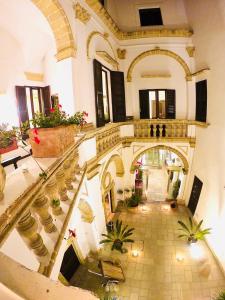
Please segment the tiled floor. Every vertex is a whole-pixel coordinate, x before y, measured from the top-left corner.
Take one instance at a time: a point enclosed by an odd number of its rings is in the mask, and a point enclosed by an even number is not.
[[[125,255],[115,251],[112,252],[108,246],[100,253],[100,258],[116,258],[120,259],[126,278],[125,283],[119,283],[118,299],[129,300],[211,300],[215,293],[225,287],[225,279],[214,258],[204,242],[199,242],[193,247],[189,246],[186,242],[177,238],[178,232],[177,220],[184,220],[189,216],[186,208],[181,206],[176,210],[171,210],[168,204],[164,203],[149,203],[134,209],[116,215],[118,218],[136,229],[133,237],[136,241],[140,240],[144,240],[144,249],[137,258],[132,256],[130,244],[128,247],[128,251]],[[88,273],[87,268],[83,267],[72,278],[73,285],[79,286],[97,292],[100,297],[104,294],[101,285],[102,278],[96,275]],[[96,262],[91,262],[88,267],[94,271],[100,272]]]

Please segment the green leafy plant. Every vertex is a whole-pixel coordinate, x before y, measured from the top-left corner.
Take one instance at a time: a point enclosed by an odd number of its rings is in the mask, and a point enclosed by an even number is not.
[[[10,130],[7,123],[2,123],[0,126],[0,148],[6,148],[13,144],[13,140],[14,142],[16,139],[16,133],[14,129],[14,128]]]
[[[60,200],[58,199],[52,199],[51,202],[51,206],[54,207],[59,207],[60,205]]]
[[[123,253],[127,250],[123,249],[123,243],[129,243],[127,242],[133,243],[134,241],[135,240],[128,238],[133,234],[134,228],[128,228],[128,225],[124,225],[123,226],[122,221],[117,220],[114,225],[113,229],[110,233],[106,234],[102,234],[102,236],[107,238],[100,241],[100,244],[103,244],[112,243],[112,245],[111,249],[114,250],[114,249]]]
[[[220,291],[222,292],[218,292],[220,293],[214,297],[213,300],[225,300],[225,291]]]
[[[186,224],[183,222],[179,220],[178,223],[180,224],[181,228],[177,229],[183,232],[177,237],[182,238],[186,238],[188,242],[193,243],[193,242],[197,242],[199,240],[203,240],[205,235],[211,233],[211,228],[207,228],[202,230],[201,227],[203,220],[201,220],[196,226],[193,222],[190,216],[188,224]]]
[[[141,197],[138,195],[134,193],[133,193],[131,197],[128,199],[127,200],[127,206],[130,207],[137,207],[140,202]]]

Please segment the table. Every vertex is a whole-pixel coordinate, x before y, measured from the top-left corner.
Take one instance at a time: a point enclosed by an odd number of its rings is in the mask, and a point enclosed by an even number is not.
[[[111,262],[107,261],[102,261],[101,259],[100,264],[101,270],[104,277],[106,277],[114,279],[120,281],[125,281],[125,277],[122,269],[121,266],[115,265]]]

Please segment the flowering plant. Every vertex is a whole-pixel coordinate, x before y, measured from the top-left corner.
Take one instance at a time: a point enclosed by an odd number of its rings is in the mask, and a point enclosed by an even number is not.
[[[77,112],[72,116],[71,117],[70,116],[68,120],[69,124],[73,124],[78,125],[82,127],[83,125],[87,123],[86,121],[86,117],[88,117],[88,113],[84,111],[80,112],[81,111]]]
[[[12,144],[16,137],[16,134],[14,128],[10,130],[9,128],[8,130],[8,124],[4,123],[3,122],[0,126],[0,148],[6,148]]]

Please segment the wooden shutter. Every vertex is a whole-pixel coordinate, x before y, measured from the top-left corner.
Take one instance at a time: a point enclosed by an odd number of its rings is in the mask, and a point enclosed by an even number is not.
[[[176,105],[175,94],[175,90],[166,90],[166,118],[169,119],[175,119],[176,117]]]
[[[17,86],[15,87],[16,91],[17,107],[19,118],[20,123],[22,123],[28,121],[29,119],[28,111],[27,106],[26,94],[26,90],[24,86]]]
[[[202,182],[197,176],[195,176],[190,197],[188,205],[188,207],[194,216],[195,210],[196,210],[200,195],[202,188],[203,183]]]
[[[116,71],[112,71],[110,72],[111,76],[111,84],[112,102],[113,118],[113,122],[122,122],[126,120],[126,113],[125,96],[124,77],[124,73],[122,72]]]
[[[42,90],[42,94],[44,107],[43,110],[46,115],[49,115],[50,114],[51,104],[50,88],[50,86],[45,86],[47,87],[43,87]]]
[[[94,77],[95,93],[95,97],[96,115],[96,123],[97,127],[100,127],[105,125],[104,114],[103,95],[102,76],[102,65],[96,60],[94,60]]]
[[[148,119],[150,118],[149,111],[149,90],[139,90],[139,95],[140,111],[140,119]]]
[[[205,80],[201,81],[196,83],[196,118],[195,116],[196,121],[206,122],[207,116],[207,81]]]

